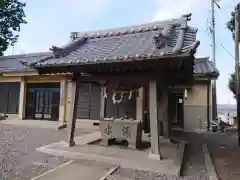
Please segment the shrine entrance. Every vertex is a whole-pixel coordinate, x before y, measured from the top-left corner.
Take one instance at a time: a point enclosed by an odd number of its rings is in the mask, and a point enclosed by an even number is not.
[[[174,92],[176,93],[171,93],[169,96],[169,116],[171,123],[172,130],[183,130],[184,124],[184,98],[183,93],[178,93]]]
[[[27,90],[26,107],[26,119],[47,120],[58,121],[59,113],[60,92],[60,84],[58,83],[51,83],[37,84],[31,83],[33,84],[28,84]]]

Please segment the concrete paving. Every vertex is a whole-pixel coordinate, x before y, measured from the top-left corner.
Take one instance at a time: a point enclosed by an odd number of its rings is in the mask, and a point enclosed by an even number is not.
[[[74,139],[76,144],[79,146],[80,145],[85,145],[89,143],[89,142],[93,142],[99,140],[101,137],[101,133],[99,131],[95,131],[95,132],[90,133],[80,136],[78,136]],[[65,141],[59,141],[61,142],[57,142],[43,146],[37,149],[53,148],[69,147],[69,144]]]
[[[106,147],[99,145],[92,145],[86,144],[86,139],[79,137],[75,139],[81,139],[85,143],[80,143],[73,147],[68,147],[68,144],[65,142],[61,142],[46,146],[38,148],[37,147],[37,151],[46,153],[58,156],[62,156],[73,159],[90,160],[95,160],[99,162],[102,162],[117,165],[115,164],[119,164],[122,168],[128,168],[149,171],[174,175],[179,176],[180,171],[182,163],[182,159],[184,146],[180,146],[173,144],[163,142],[161,145],[161,152],[163,155],[164,160],[150,160],[148,157],[150,149],[143,151],[127,149],[123,148],[111,147]],[[94,137],[98,138],[96,131],[87,136],[90,140],[91,134],[93,138]]]
[[[205,163],[203,151],[201,143],[187,143],[186,147],[185,147],[183,173],[184,178],[201,180],[205,180],[209,179],[207,171],[205,167]]]
[[[13,120],[7,119],[9,120],[4,120],[0,122],[1,123],[10,125],[21,126],[29,127],[40,128],[55,129],[63,122],[58,121],[54,121],[38,120],[23,120],[11,119]],[[81,129],[85,132],[92,132],[100,129],[99,128],[98,126],[93,126],[93,122],[95,122],[96,121],[86,120],[77,120],[76,125],[76,127],[77,129]]]
[[[102,163],[98,163],[94,161],[72,161],[70,162],[65,164],[53,170],[51,170],[39,176],[32,179],[30,180],[74,180],[78,179],[85,180],[97,180],[105,176],[105,174],[114,166]]]
[[[100,131],[96,131],[96,132],[89,133],[85,135],[76,137],[75,139],[75,143],[78,145],[85,145],[89,143],[89,142],[93,142],[98,140],[101,139],[101,133]]]

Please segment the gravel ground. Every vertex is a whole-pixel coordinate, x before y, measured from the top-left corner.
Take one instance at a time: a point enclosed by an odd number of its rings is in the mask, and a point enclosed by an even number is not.
[[[191,176],[179,177],[167,175],[165,174],[155,173],[147,171],[141,171],[137,170],[127,169],[120,168],[120,169],[113,173],[112,175],[108,176],[108,180],[206,180],[199,176]]]
[[[200,143],[192,143],[188,145],[187,145],[185,153],[186,153],[184,165],[184,169],[183,173],[184,177],[180,177],[172,176],[164,174],[154,173],[146,171],[143,171],[128,169],[121,168],[108,177],[109,179],[110,180],[207,180],[206,173],[204,158],[202,151],[202,147]]]
[[[154,173],[146,171],[133,170],[131,169],[119,168],[118,170],[113,173],[113,174],[108,177],[109,180],[168,180],[170,177],[164,174]]]
[[[210,152],[212,156],[213,162],[217,171],[218,175],[221,180],[239,180],[240,178],[240,149],[237,144],[237,137],[236,133],[221,133],[220,135],[216,135],[210,136],[207,140],[208,147]]]
[[[189,141],[196,141],[204,143],[206,143],[209,149],[210,154],[211,154],[214,165],[220,180],[240,180],[240,164],[239,166],[240,158],[240,147],[238,147],[237,142],[237,132],[228,132],[224,133],[218,132],[220,133],[207,133],[203,134],[189,133],[182,134],[182,135],[179,134],[175,137]]]
[[[45,145],[67,139],[68,135],[66,130],[56,131],[56,130],[40,128],[28,128],[21,126],[15,126],[11,125],[1,124],[0,127],[0,180],[28,180],[43,173],[64,163],[69,160],[62,157],[57,157],[41,153],[36,152],[36,148]],[[80,135],[82,132],[77,131],[76,135]]]

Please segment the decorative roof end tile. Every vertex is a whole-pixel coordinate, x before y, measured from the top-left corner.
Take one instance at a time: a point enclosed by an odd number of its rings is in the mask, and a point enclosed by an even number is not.
[[[170,38],[171,37],[174,26],[172,25],[168,25],[170,26],[165,26],[163,30],[161,32],[161,36],[165,37],[166,38]]]
[[[182,15],[182,19],[183,17],[186,21],[190,21],[191,19],[192,13],[190,13]]]
[[[173,49],[172,53],[177,54],[181,52],[182,50],[182,48],[184,44],[184,39],[186,28],[186,22],[184,22],[181,26],[179,35],[176,45]]]
[[[78,38],[79,37],[79,33],[77,32],[72,32],[70,36],[70,40],[72,40],[72,41]]]
[[[60,47],[54,46],[51,47],[53,48],[48,49],[52,51],[55,58],[60,58],[58,57],[64,56],[64,49]]]
[[[200,41],[196,41],[196,42],[192,44],[191,49],[191,53],[194,54],[196,53],[197,48],[200,44]]]
[[[66,45],[62,47],[52,46],[53,47],[49,50],[53,51],[54,57],[57,58],[62,57],[73,51],[73,50],[82,45],[87,41],[87,38],[86,37],[82,37],[82,38],[75,39],[75,40]]]
[[[154,36],[153,40],[154,38],[154,42],[157,48],[160,49],[164,47],[165,46],[166,38],[162,37],[160,33],[158,35]]]

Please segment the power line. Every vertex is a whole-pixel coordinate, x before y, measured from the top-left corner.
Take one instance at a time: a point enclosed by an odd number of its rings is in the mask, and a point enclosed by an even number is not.
[[[212,38],[209,33],[209,31],[212,35],[211,31],[211,27],[208,26],[211,26],[211,20],[210,22],[208,18],[207,17],[205,21],[206,23],[206,27],[207,25],[205,33],[206,32],[208,36],[208,37],[212,39]],[[220,46],[235,60],[234,56],[226,49],[224,45],[220,42]],[[212,0],[219,9],[220,9],[219,1],[221,0]],[[208,17],[209,15],[210,14],[205,15]],[[212,10],[209,10],[209,14],[211,11]],[[218,12],[222,12],[222,8],[221,11]]]
[[[225,48],[223,44],[220,44],[220,46],[232,57],[235,61],[235,57]]]
[[[230,53],[222,43],[218,44],[220,46],[234,59],[235,60],[234,56]],[[210,34],[209,36],[208,31],[206,31],[208,37],[211,39]]]

